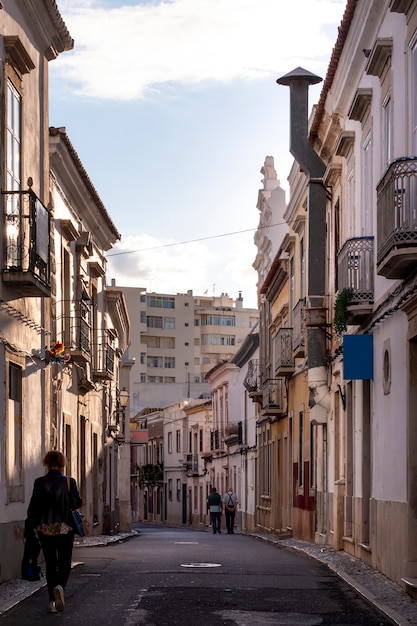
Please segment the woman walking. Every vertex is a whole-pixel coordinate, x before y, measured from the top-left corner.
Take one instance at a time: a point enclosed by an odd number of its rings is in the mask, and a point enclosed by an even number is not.
[[[64,591],[70,574],[74,536],[72,525],[72,510],[78,509],[83,504],[77,488],[75,479],[63,475],[66,461],[65,456],[57,450],[51,450],[44,457],[43,464],[48,470],[44,476],[35,479],[33,491],[27,513],[28,520],[36,529],[45,559],[46,578],[49,598],[48,611],[52,613],[62,612],[65,606]]]

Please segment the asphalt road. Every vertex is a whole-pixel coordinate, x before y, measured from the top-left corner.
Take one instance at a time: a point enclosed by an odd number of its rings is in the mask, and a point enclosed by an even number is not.
[[[270,626],[310,626],[327,625],[384,626],[393,623],[356,594],[354,590],[324,565],[309,558],[243,535],[221,535],[190,529],[176,529],[152,526],[140,526],[140,535],[124,542],[103,547],[81,547],[74,550],[74,559],[82,563],[73,569],[66,592],[66,607],[63,613],[55,615],[47,614],[47,593],[45,588],[31,596],[0,618],[0,625],[69,624],[80,626]]]

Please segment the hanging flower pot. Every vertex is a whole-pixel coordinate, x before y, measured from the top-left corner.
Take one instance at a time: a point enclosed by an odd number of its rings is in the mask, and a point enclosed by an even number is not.
[[[66,365],[70,361],[71,357],[70,353],[65,353],[65,346],[61,341],[56,341],[54,345],[50,347],[46,355],[46,362],[48,363]]]

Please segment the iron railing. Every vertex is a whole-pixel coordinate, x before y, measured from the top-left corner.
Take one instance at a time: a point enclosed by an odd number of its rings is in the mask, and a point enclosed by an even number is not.
[[[50,213],[33,191],[30,189],[25,191],[3,191],[4,201],[5,229],[5,253],[3,269],[3,274],[12,273],[30,274],[46,287],[50,288]]]
[[[373,301],[374,297],[374,236],[366,236],[364,237],[354,237],[346,240],[338,255],[338,291],[341,292],[344,288],[352,290],[351,303],[368,301]]]
[[[305,324],[304,319],[305,303],[305,299],[300,299],[297,303],[293,309],[293,327],[292,346],[293,352],[299,352],[303,350],[305,346]]]
[[[260,361],[257,359],[251,359],[248,363],[248,370],[243,383],[244,386],[249,393],[255,393],[261,391],[261,374]]]
[[[267,379],[263,384],[262,393],[263,391],[262,404],[262,409],[271,409],[282,410],[284,409],[283,402],[283,378],[275,378],[273,379]]]
[[[391,163],[377,187],[377,239],[378,243],[377,254],[377,264],[381,263],[388,254],[395,248],[417,246],[417,157],[403,157]]]
[[[275,371],[280,372],[294,369],[293,344],[292,340],[293,332],[292,328],[284,327],[279,329],[274,339],[275,365]]]

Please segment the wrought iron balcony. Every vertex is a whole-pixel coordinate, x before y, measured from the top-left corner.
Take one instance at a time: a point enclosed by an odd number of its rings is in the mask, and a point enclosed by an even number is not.
[[[374,299],[374,236],[366,236],[364,237],[356,237],[346,240],[338,255],[338,291],[340,292],[344,289],[350,289],[352,294],[347,309],[349,323],[359,323],[369,315],[372,311]]]
[[[187,454],[186,457],[186,462],[185,467],[187,474],[187,476],[194,476],[199,474],[199,470],[198,465],[199,459],[198,455],[191,454]]]
[[[251,359],[248,363],[248,370],[243,383],[244,386],[248,392],[251,399],[255,402],[261,403],[263,394],[262,387],[261,379],[262,373],[261,369],[260,360],[256,359]]]
[[[403,157],[395,161],[390,165],[377,187],[377,273],[390,279],[403,278],[411,271],[415,270],[417,259],[417,157]]]
[[[49,297],[51,293],[50,268],[50,213],[33,191],[30,189],[25,191],[6,191],[2,192],[4,199],[4,242],[5,252],[2,275],[3,281],[12,287],[16,288],[22,296],[35,297]]]
[[[294,358],[299,357],[305,356],[305,322],[304,318],[305,308],[305,299],[300,299],[293,309],[293,329],[292,346],[293,354]]]
[[[295,365],[292,345],[293,329],[291,328],[284,327],[279,329],[274,339],[275,363],[275,374],[278,376],[285,376],[294,373]]]
[[[94,367],[93,374],[95,378],[106,379],[114,379],[115,351],[113,347],[107,343],[101,343],[96,346],[94,352]]]
[[[262,394],[262,407],[261,412],[263,416],[280,416],[284,414],[284,380],[281,378],[276,378],[274,379],[268,379],[263,383]]]
[[[91,328],[89,319],[90,317],[90,306],[82,301],[79,304],[78,310],[75,314],[74,318],[71,319],[71,344],[73,347],[71,351],[72,360],[85,361],[91,362]]]

